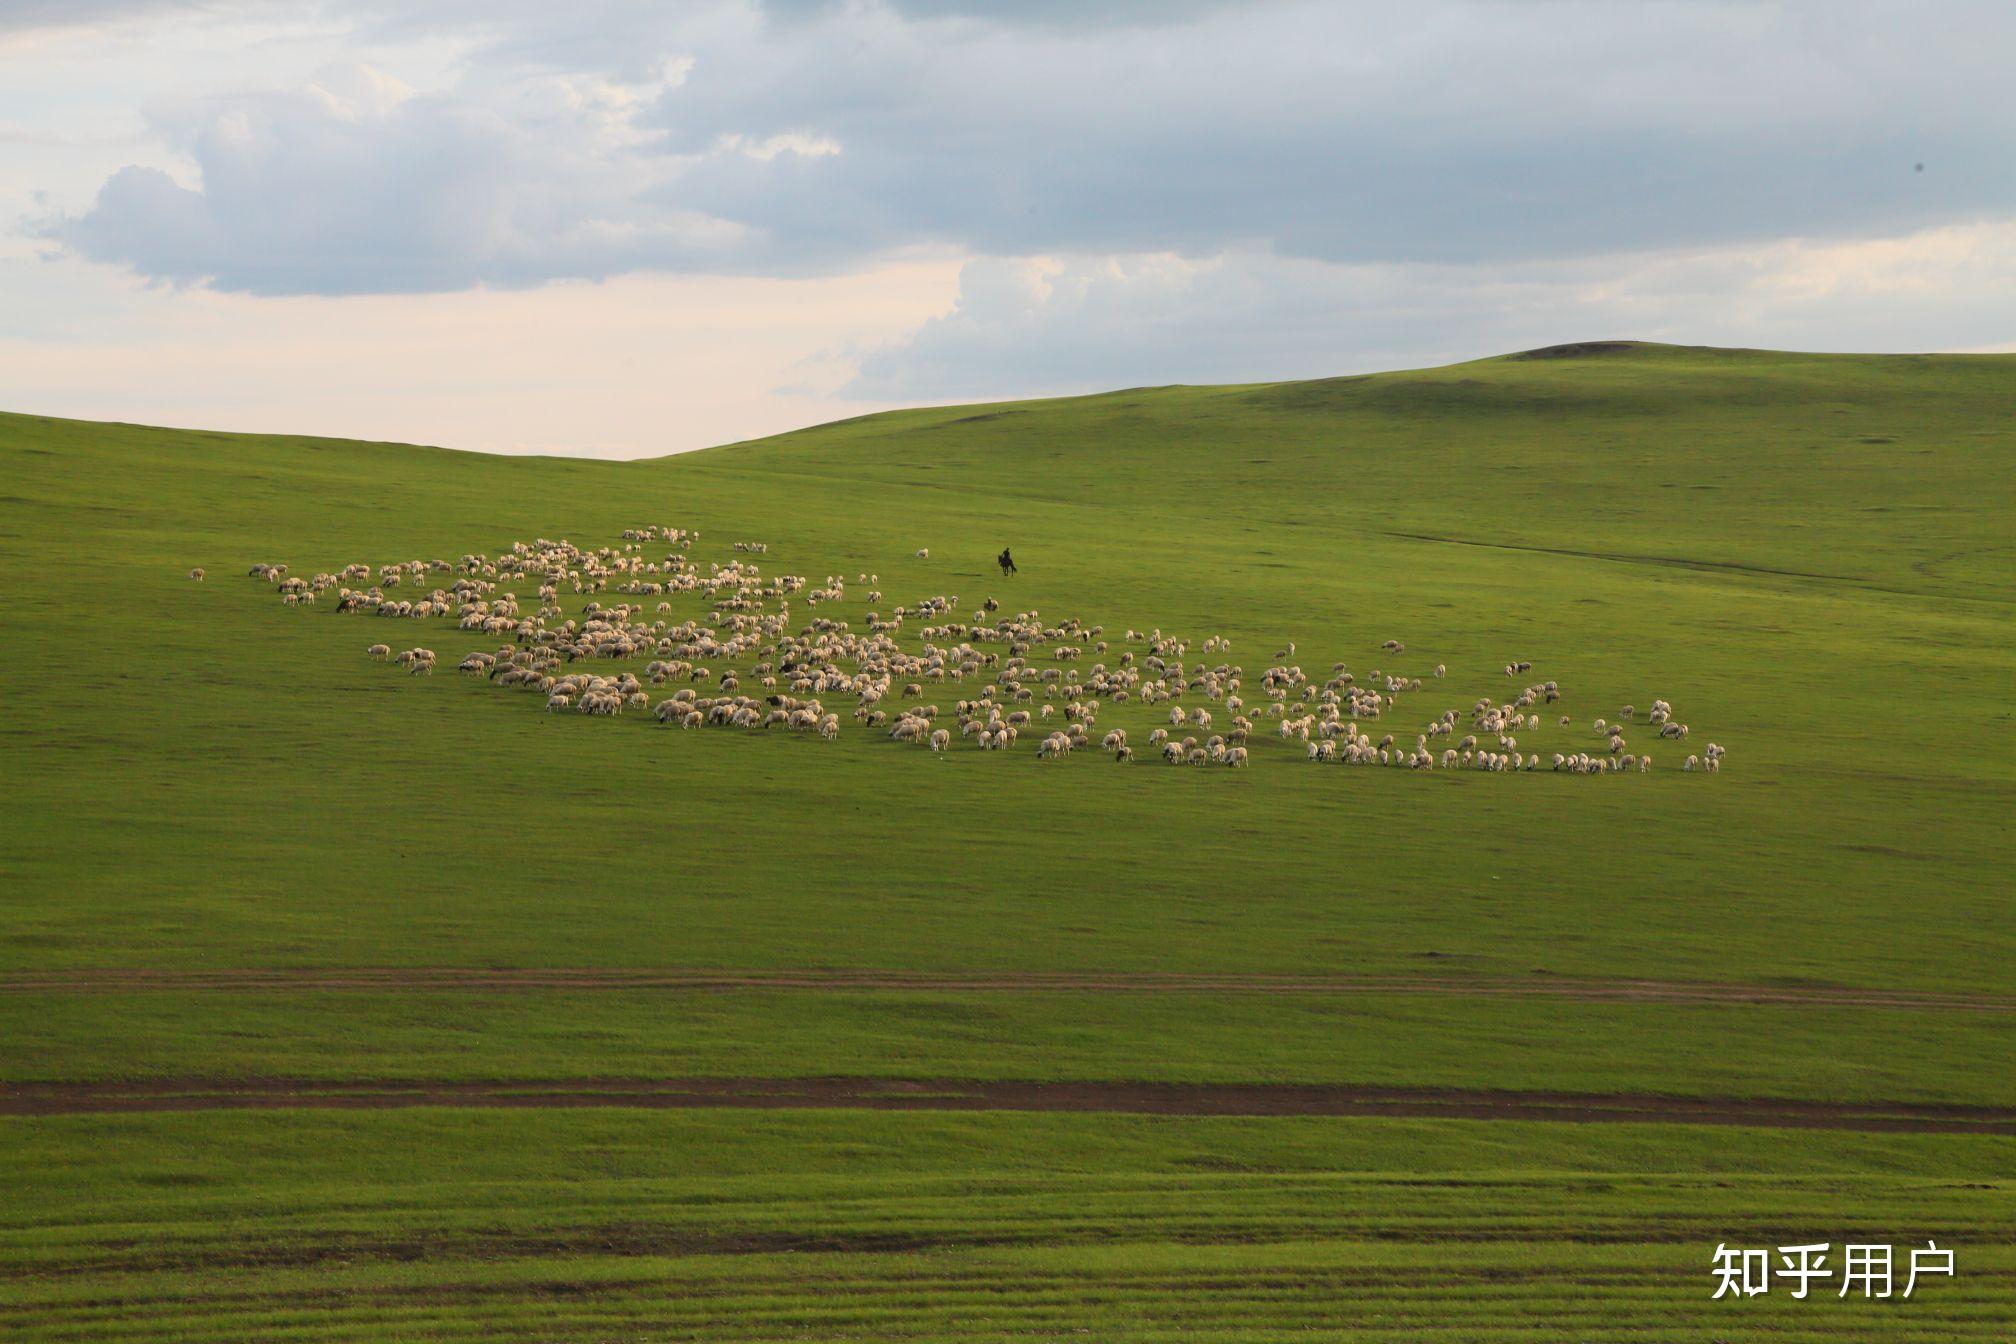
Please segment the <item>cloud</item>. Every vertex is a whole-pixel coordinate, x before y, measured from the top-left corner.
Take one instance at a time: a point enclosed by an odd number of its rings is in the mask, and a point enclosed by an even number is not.
[[[1445,362],[1578,339],[1625,337],[1679,342],[1825,350],[1935,349],[1996,344],[2016,335],[2016,221],[1928,230],[1896,238],[1852,243],[1789,241],[1758,249],[1720,248],[1488,266],[1334,264],[1248,251],[1199,261],[1171,255],[979,260],[963,268],[957,305],[902,340],[861,355],[856,378],[841,393],[877,401],[971,399],[1089,391],[1145,383],[1262,381]]]
[[[135,285],[115,272],[70,261],[43,263],[0,249],[0,407],[51,415],[256,432],[314,433],[507,452],[530,451],[621,457],[657,455],[781,431],[874,407],[872,401],[835,409],[829,394],[852,370],[821,358],[821,351],[855,339],[893,339],[945,305],[956,282],[956,262],[915,263],[825,279],[795,280],[634,275],[608,281],[424,296],[264,297]]]
[[[1013,26],[1053,26],[1074,28],[1178,25],[1210,12],[1245,3],[1249,5],[1267,0],[888,0],[887,7],[910,21],[974,21]],[[860,0],[763,0],[762,8],[776,18],[790,20],[831,17],[873,7]]]
[[[179,8],[190,8],[186,0],[8,0],[0,6],[0,33],[48,28],[66,28],[138,18]]]
[[[157,114],[156,123],[197,165],[200,185],[186,187],[161,168],[127,166],[106,181],[90,211],[45,224],[43,233],[94,260],[117,262],[155,279],[255,294],[420,292],[606,276],[634,269],[709,270],[731,262],[747,230],[741,224],[643,199],[653,184],[674,167],[636,156],[635,92],[606,82],[545,80],[521,84],[509,109],[418,93],[367,67],[337,69],[297,91],[201,101]]]
[[[1072,6],[715,0],[678,6],[330,2],[379,44],[455,32],[469,46],[455,81],[347,118],[303,91],[220,94],[156,114],[154,126],[176,162],[133,166],[109,178],[96,202],[49,221],[47,234],[83,255],[160,279],[263,293],[443,290],[654,270],[785,275],[843,271],[918,247],[1001,256],[1265,253],[1334,264],[1477,265],[1814,237],[1878,237],[2016,212],[2016,105],[1999,58],[2016,44],[2016,9],[1990,1],[1831,0],[1758,6],[1703,0],[1628,6],[1585,0],[1426,0],[1416,5],[1311,3]]]

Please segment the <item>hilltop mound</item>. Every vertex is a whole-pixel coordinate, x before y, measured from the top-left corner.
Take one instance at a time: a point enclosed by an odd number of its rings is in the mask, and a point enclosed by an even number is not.
[[[1505,358],[1517,360],[1581,358],[1627,352],[1645,346],[1644,342],[1624,340],[1607,340],[1553,345],[1509,354]]]

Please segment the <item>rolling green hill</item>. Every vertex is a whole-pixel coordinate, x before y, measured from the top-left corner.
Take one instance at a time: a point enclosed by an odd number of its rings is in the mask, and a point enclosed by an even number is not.
[[[1657,1322],[1636,1338],[2000,1338],[2016,1299],[2009,845],[2016,729],[2016,356],[1836,356],[1603,344],[1400,374],[896,412],[661,460],[611,463],[0,416],[0,611],[11,700],[0,734],[12,802],[0,827],[0,1172],[0,1317],[29,1338],[78,1337],[114,1318],[134,1338],[1025,1336],[1556,1339]],[[556,713],[453,665],[497,636],[279,602],[248,565],[285,561],[295,574],[500,551],[539,536],[598,548],[647,523],[699,529],[691,559],[848,582],[833,619],[941,595],[1102,626],[1114,661],[1130,628],[1189,640],[1185,661],[1271,666],[1423,678],[1371,731],[1409,743],[1433,715],[1554,679],[1573,723],[1519,734],[1524,752],[1596,751],[1595,719],[1638,705],[1632,744],[1660,761],[1642,776],[1318,767],[1260,720],[1246,771],[1074,756],[911,748],[847,719],[839,740]],[[1961,1274],[1908,1303],[1708,1301],[1713,1246],[1851,1237],[1960,1245]],[[605,1089],[699,1078],[1087,1084],[1022,1110],[648,1110]],[[1082,1100],[1144,1082],[1225,1106],[1232,1087],[1353,1089],[1323,1114],[1217,1117]],[[326,1110],[348,1084],[506,1085],[567,1106]],[[363,655],[375,641],[437,649],[441,673],[415,678]],[[1101,712],[1141,745],[1163,711],[1134,701]],[[1659,697],[1692,732],[1660,744],[1638,725]],[[1729,751],[1717,775],[1678,768],[1710,739]],[[946,718],[980,683],[927,687]]]

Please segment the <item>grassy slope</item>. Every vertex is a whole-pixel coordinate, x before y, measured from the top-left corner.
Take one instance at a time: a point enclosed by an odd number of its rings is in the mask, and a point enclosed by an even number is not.
[[[16,799],[0,834],[0,971],[113,966],[803,966],[1624,976],[2009,992],[2004,818],[2012,802],[2010,560],[2016,360],[1824,357],[1650,348],[1583,361],[1498,360],[1418,373],[1265,387],[1139,390],[1086,399],[877,416],[707,453],[635,464],[493,459],[399,446],[194,434],[0,416],[0,545],[9,682],[30,691],[0,727]],[[1727,772],[1606,781],[1308,770],[1269,742],[1247,774],[915,752],[853,734],[834,746],[548,717],[530,700],[448,676],[414,684],[357,656],[388,623],[283,609],[239,576],[253,558],[317,567],[488,550],[532,534],[600,544],[641,521],[701,527],[710,559],[734,536],[768,540],[771,572],[878,571],[891,603],[945,591],[1123,626],[1232,635],[1249,670],[1291,637],[1305,666],[1381,667],[1380,640],[1405,639],[1407,671],[1450,665],[1419,716],[1508,689],[1496,668],[1517,656],[1563,684],[1578,723],[1660,695],[1733,754]],[[1839,1009],[1693,1009],[1459,998],[1273,1004],[1204,995],[1020,997],[201,995],[0,995],[0,1077],[259,1072],[324,1076],[721,1071],[1321,1079],[2009,1101],[2006,1016]],[[161,1158],[76,1144],[82,1121],[11,1124],[71,1160],[81,1189]],[[165,1118],[122,1122],[172,1147],[220,1132]],[[1886,1159],[1945,1173],[1940,1145],[1897,1138]],[[1580,1169],[1640,1170],[1640,1158],[1605,1135]],[[584,1117],[486,1119],[591,1141]],[[356,1119],[360,1143],[399,1145],[403,1118]],[[1007,542],[1025,567],[1010,589],[986,563]],[[261,1115],[234,1123],[285,1136],[310,1120]],[[445,662],[484,642],[429,628]],[[1894,1207],[1874,1184],[1855,1199],[1866,1222]],[[1477,1220],[1517,1216],[1512,1197],[1479,1200]],[[915,1120],[849,1121],[887,1136]],[[261,1199],[250,1181],[212,1211]],[[593,1194],[584,1221],[621,1219]]]

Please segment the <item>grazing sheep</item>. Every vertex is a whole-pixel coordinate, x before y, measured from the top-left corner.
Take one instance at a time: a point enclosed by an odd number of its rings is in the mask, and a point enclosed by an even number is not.
[[[206,571],[201,567],[194,567],[189,570],[188,575],[189,579],[200,582],[205,578]]]
[[[262,563],[247,571],[290,606],[308,605],[333,588],[337,612],[414,619],[450,617],[501,642],[494,652],[470,653],[456,666],[463,674],[542,693],[549,710],[611,716],[641,708],[665,725],[788,729],[835,741],[845,712],[878,732],[943,753],[961,735],[987,750],[1006,750],[1024,727],[1061,720],[1065,729],[1044,735],[1037,757],[1049,761],[1095,745],[1123,763],[1134,757],[1126,728],[1099,729],[1100,714],[1167,714],[1167,728],[1143,724],[1148,744],[1172,764],[1250,765],[1254,722],[1271,718],[1283,743],[1300,743],[1308,761],[1422,770],[1461,768],[1503,773],[1538,770],[1542,757],[1522,750],[1520,740],[1562,696],[1554,681],[1525,683],[1503,703],[1480,698],[1470,710],[1472,732],[1455,745],[1463,710],[1426,716],[1411,747],[1361,730],[1365,720],[1389,717],[1424,681],[1394,671],[1354,676],[1341,661],[1324,681],[1296,666],[1297,643],[1284,641],[1274,665],[1255,672],[1260,690],[1242,689],[1246,671],[1228,661],[1233,641],[1216,633],[1194,640],[1130,628],[1114,655],[1100,625],[982,602],[978,621],[961,621],[958,595],[942,594],[885,608],[876,575],[861,572],[869,612],[865,625],[791,610],[795,601],[814,608],[848,599],[845,575],[763,574],[757,564],[768,544],[737,541],[727,562],[688,558],[699,534],[658,525],[626,530],[621,546],[588,547],[545,540],[515,542],[495,557],[342,565],[309,578],[290,576],[286,565]],[[1580,775],[1650,771],[1650,756],[1628,751],[1623,724],[1639,721],[1636,706],[1624,705],[1618,722],[1593,721],[1603,750],[1553,755],[1554,769]],[[938,706],[915,704],[932,683],[976,682],[976,697],[957,701],[955,722],[938,728]],[[1667,741],[1688,736],[1666,700],[1654,700],[1647,718]],[[434,652],[415,646],[395,657],[413,676],[433,673]],[[650,659],[640,672],[567,673],[562,665],[623,666],[628,659]],[[703,696],[689,686],[656,705],[648,688],[681,682],[717,692]],[[1714,743],[1687,768],[1715,772],[1724,754]],[[393,645],[369,645],[367,657],[391,661]],[[695,616],[675,616],[681,596],[700,605]],[[560,595],[570,589],[582,599],[570,616]],[[851,702],[829,714],[814,696]],[[1505,663],[1508,677],[1528,672],[1531,661]],[[1231,719],[1223,733],[1212,733],[1219,707]],[[1397,638],[1379,646],[1397,658],[1406,648]],[[893,715],[878,707],[892,697],[904,703]],[[389,594],[402,585],[417,590],[405,601]],[[1184,661],[1199,646],[1208,661]],[[759,697],[736,694],[753,681]]]

